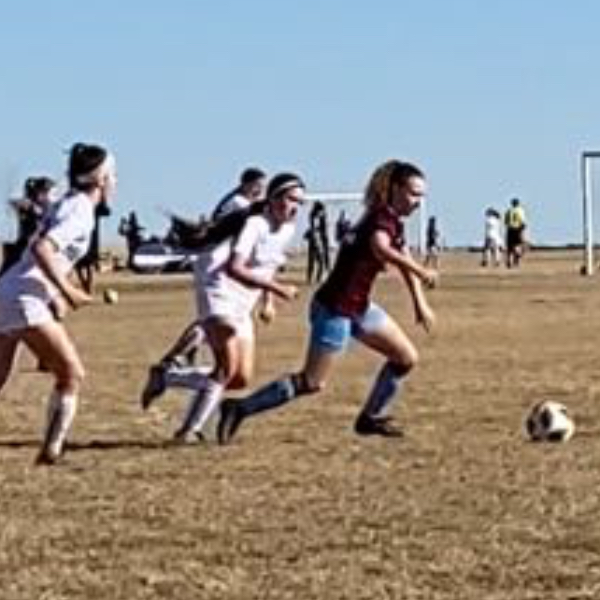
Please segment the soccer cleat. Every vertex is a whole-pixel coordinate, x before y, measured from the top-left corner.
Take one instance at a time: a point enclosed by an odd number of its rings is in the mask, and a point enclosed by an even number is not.
[[[179,429],[175,433],[172,439],[172,444],[176,446],[180,446],[191,445],[199,443],[204,443],[207,441],[203,433],[199,431],[195,432],[189,432]]]
[[[232,439],[241,425],[244,417],[237,401],[227,399],[222,402],[220,418],[217,427],[217,436],[219,444],[224,445],[228,444]]]
[[[147,410],[155,400],[159,398],[166,391],[165,371],[165,367],[161,364],[150,366],[147,380],[141,395],[141,405],[144,410]]]
[[[58,453],[44,446],[40,451],[36,458],[35,463],[36,466],[51,466],[55,465],[62,460],[63,456],[62,452]]]
[[[392,437],[399,438],[404,436],[403,432],[401,428],[393,423],[393,417],[373,417],[363,414],[361,414],[357,419],[354,426],[354,429],[357,434],[363,436],[376,435],[384,437]]]

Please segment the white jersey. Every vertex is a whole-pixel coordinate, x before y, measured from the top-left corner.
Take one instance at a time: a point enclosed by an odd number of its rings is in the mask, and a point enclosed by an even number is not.
[[[243,319],[249,316],[262,292],[260,289],[246,286],[233,278],[227,272],[227,263],[231,255],[237,254],[242,257],[254,274],[267,278],[273,277],[277,270],[286,260],[286,253],[292,242],[295,232],[295,225],[292,221],[285,223],[275,230],[266,215],[255,215],[248,218],[240,235],[231,242],[227,256],[220,266],[204,273],[202,277],[202,297],[199,301],[200,318],[216,315],[226,317]],[[221,245],[214,251],[221,253]]]
[[[34,256],[30,245],[23,254],[20,260],[11,267],[0,279],[0,331],[12,323],[17,327],[40,322],[42,307],[46,307],[59,292],[43,273]],[[87,195],[80,193],[72,193],[65,196],[51,206],[42,221],[34,240],[41,236],[49,239],[57,246],[56,258],[58,269],[64,274],[68,274],[72,269],[74,264],[87,252],[95,222],[94,215],[94,206]],[[37,312],[37,318],[28,320],[25,314],[25,321],[11,318],[11,314],[25,313],[24,306],[28,307]]]
[[[502,245],[502,227],[500,218],[492,215],[487,215],[485,221],[485,238],[486,242],[490,242],[498,245]]]
[[[292,241],[295,231],[295,224],[291,222],[283,223],[277,230],[273,230],[268,218],[262,215],[255,215],[249,219],[232,248],[232,255],[239,255],[245,260],[247,265],[254,274],[262,278],[272,278],[276,272],[286,261],[286,253]],[[253,308],[262,291],[256,288],[251,288],[232,278],[223,269],[219,275],[232,291],[249,310]]]

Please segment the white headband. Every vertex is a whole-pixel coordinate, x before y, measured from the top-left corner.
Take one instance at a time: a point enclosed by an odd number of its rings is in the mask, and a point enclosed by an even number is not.
[[[76,182],[81,185],[87,185],[96,183],[100,183],[105,180],[114,185],[116,181],[116,162],[114,157],[115,156],[108,152],[101,164],[92,171],[88,173],[79,175],[76,178]]]
[[[296,179],[291,179],[283,183],[272,191],[269,195],[270,198],[277,198],[282,196],[286,192],[294,188],[299,188],[304,189],[304,183],[298,178],[294,178]]]

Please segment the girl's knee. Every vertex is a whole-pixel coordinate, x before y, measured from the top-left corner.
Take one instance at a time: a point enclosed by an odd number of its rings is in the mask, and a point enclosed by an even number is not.
[[[401,355],[389,361],[397,368],[399,373],[404,374],[408,373],[418,365],[420,358],[419,354],[415,346],[404,349],[406,350]]]
[[[86,376],[84,368],[82,364],[74,361],[71,361],[66,363],[57,369],[56,374],[57,384],[60,389],[73,392],[77,391],[82,384]]]
[[[251,381],[251,374],[247,373],[236,373],[229,381],[227,385],[227,389],[238,390],[243,389],[249,386]]]
[[[221,383],[225,388],[232,390],[237,390],[245,388],[250,384],[252,377],[252,373],[227,366],[223,366],[214,370],[212,377]]]
[[[406,367],[410,370],[411,370],[419,364],[420,358],[419,354],[416,348],[413,347],[408,354],[407,359]]]

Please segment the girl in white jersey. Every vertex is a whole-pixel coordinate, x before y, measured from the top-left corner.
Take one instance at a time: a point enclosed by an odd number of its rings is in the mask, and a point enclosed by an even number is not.
[[[200,322],[196,320],[187,326],[175,342],[158,363],[150,367],[148,380],[142,394],[142,407],[152,401],[154,394],[161,394],[163,390],[161,371],[186,362],[193,362],[193,356],[206,338]],[[263,198],[266,176],[263,171],[255,167],[249,167],[241,173],[239,184],[219,201],[211,216],[211,221],[215,222],[233,212],[246,209]],[[202,278],[204,264],[201,256],[195,263],[194,271],[196,278]]]
[[[286,173],[274,176],[267,187],[267,202],[264,212],[249,217],[236,239],[224,241],[200,261],[202,272],[197,274],[197,299],[198,317],[215,358],[215,367],[210,371],[199,368],[179,368],[174,366],[160,372],[165,381],[160,387],[184,387],[195,391],[181,425],[175,436],[178,441],[186,441],[191,434],[201,435],[201,430],[219,403],[224,389],[241,389],[249,383],[254,367],[254,327],[252,317],[253,309],[262,296],[264,304],[260,310],[267,321],[273,314],[273,295],[288,301],[297,295],[296,286],[281,284],[276,278],[276,272],[285,261],[285,253],[293,239],[298,206],[303,203],[304,184],[298,176]],[[146,409],[159,394],[154,394],[145,402]]]
[[[108,200],[116,185],[114,158],[101,147],[77,143],[70,151],[68,170],[69,190],[45,215],[40,228],[22,257],[0,279],[0,392],[9,377],[20,341],[24,343],[55,377],[55,384],[48,403],[48,417],[43,443],[38,458],[38,464],[53,464],[61,457],[66,437],[76,412],[79,389],[84,376],[84,370],[77,351],[62,321],[69,308],[75,310],[89,303],[92,297],[71,283],[68,277],[76,261],[84,255],[88,248],[94,224],[94,210],[99,204]]]

